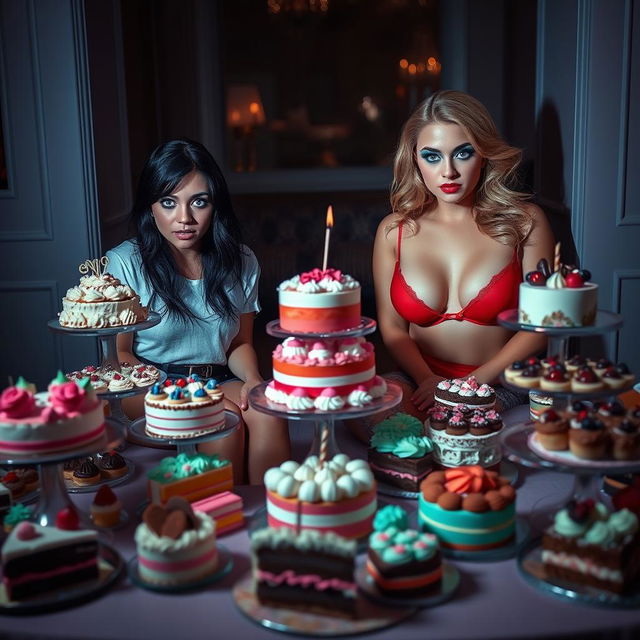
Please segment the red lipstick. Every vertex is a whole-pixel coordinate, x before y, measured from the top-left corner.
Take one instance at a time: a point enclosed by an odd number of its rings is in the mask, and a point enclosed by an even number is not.
[[[448,183],[446,184],[440,185],[440,189],[445,193],[447,194],[451,194],[455,193],[460,190],[461,186],[460,184],[452,183]]]

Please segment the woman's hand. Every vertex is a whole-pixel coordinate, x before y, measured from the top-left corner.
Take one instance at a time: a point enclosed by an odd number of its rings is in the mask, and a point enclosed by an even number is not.
[[[434,401],[434,394],[437,384],[444,378],[432,374],[421,382],[411,397],[411,401],[419,411],[424,411],[432,405]]]
[[[262,383],[262,379],[258,378],[251,378],[246,381],[241,388],[239,397],[240,403],[239,405],[241,410],[246,410],[249,408],[248,399],[248,395],[252,388]]]

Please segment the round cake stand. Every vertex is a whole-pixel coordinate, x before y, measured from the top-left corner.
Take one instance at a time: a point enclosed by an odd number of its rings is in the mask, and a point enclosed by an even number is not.
[[[88,516],[77,510],[70,498],[64,481],[63,470],[63,462],[78,457],[88,456],[100,451],[114,449],[121,444],[124,437],[121,427],[107,419],[105,423],[105,433],[99,438],[81,448],[39,455],[29,454],[22,456],[14,455],[10,457],[4,456],[0,461],[4,465],[39,465],[40,485],[40,493],[38,505],[33,518],[42,526],[55,525],[56,517],[59,511],[64,508],[71,508],[77,512],[84,528],[92,528],[92,523]]]
[[[190,455],[195,455],[197,451],[197,445],[202,443],[214,441],[220,438],[226,437],[239,428],[240,424],[240,420],[237,414],[229,410],[225,410],[225,424],[223,428],[217,431],[190,438],[163,438],[149,435],[146,431],[146,421],[144,417],[139,418],[131,423],[129,431],[134,435],[136,444],[153,447],[160,443],[164,445],[175,446],[178,454],[183,453]]]
[[[333,332],[298,332],[282,329],[279,319],[268,322],[265,329],[268,334],[274,337],[280,338],[297,337],[311,339],[350,337],[364,336],[373,333],[376,329],[376,321],[365,317],[361,317],[361,321],[357,326],[350,329]]]
[[[302,410],[298,411],[287,409],[285,405],[274,403],[265,396],[265,390],[271,381],[267,381],[255,387],[249,392],[248,399],[251,406],[255,409],[264,413],[281,418],[293,420],[304,420],[314,423],[314,436],[308,456],[313,455],[320,455],[324,439],[326,449],[324,453],[328,459],[340,452],[338,448],[335,436],[335,420],[353,419],[363,417],[390,409],[398,405],[402,399],[402,391],[400,387],[392,383],[387,383],[387,390],[383,396],[362,407],[345,407],[336,411],[323,411],[318,409]]]
[[[578,327],[542,327],[523,324],[518,321],[518,309],[510,309],[499,313],[497,319],[499,324],[514,331],[524,331],[545,334],[548,338],[548,344],[547,355],[555,355],[566,356],[567,337],[584,337],[598,335],[616,330],[622,327],[623,321],[621,315],[598,309],[593,325]]]
[[[117,350],[117,335],[125,333],[135,332],[147,329],[157,325],[162,320],[159,313],[151,311],[145,321],[131,325],[102,328],[74,328],[61,326],[58,319],[51,320],[46,324],[51,331],[67,335],[87,337],[97,337],[99,342],[101,355],[100,366],[110,365],[117,373],[121,371]],[[146,392],[148,387],[139,387],[135,389],[121,392],[106,392],[99,395],[110,403],[110,413],[113,420],[126,427],[131,423],[122,410],[121,399]],[[161,372],[161,383],[166,379],[166,374]]]

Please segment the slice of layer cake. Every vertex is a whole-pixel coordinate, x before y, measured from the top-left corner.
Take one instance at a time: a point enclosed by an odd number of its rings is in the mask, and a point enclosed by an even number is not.
[[[356,542],[334,534],[306,530],[297,535],[293,530],[265,528],[254,532],[251,539],[256,596],[260,602],[272,606],[292,608],[332,615],[355,616],[357,588],[354,579],[354,564],[356,552]]]
[[[58,514],[55,526],[44,527],[38,524],[22,521],[13,528],[2,548],[2,564],[3,580],[9,600],[21,600],[98,578],[98,549],[97,532],[90,530],[79,530],[77,514],[65,509]]]

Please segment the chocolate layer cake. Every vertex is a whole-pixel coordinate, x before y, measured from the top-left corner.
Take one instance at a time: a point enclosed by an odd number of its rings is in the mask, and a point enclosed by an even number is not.
[[[356,586],[354,580],[354,562],[356,550],[356,543],[331,533],[324,534],[310,530],[302,531],[299,535],[287,528],[276,529],[267,528],[256,531],[252,536],[251,545],[254,560],[254,579],[257,598],[261,603],[273,606],[300,609],[326,614],[353,617],[356,611]]]
[[[403,458],[391,453],[385,453],[379,452],[374,449],[368,449],[368,461],[375,477],[382,482],[395,486],[405,491],[418,492],[420,483],[432,469],[432,460],[431,455],[417,458]]]

